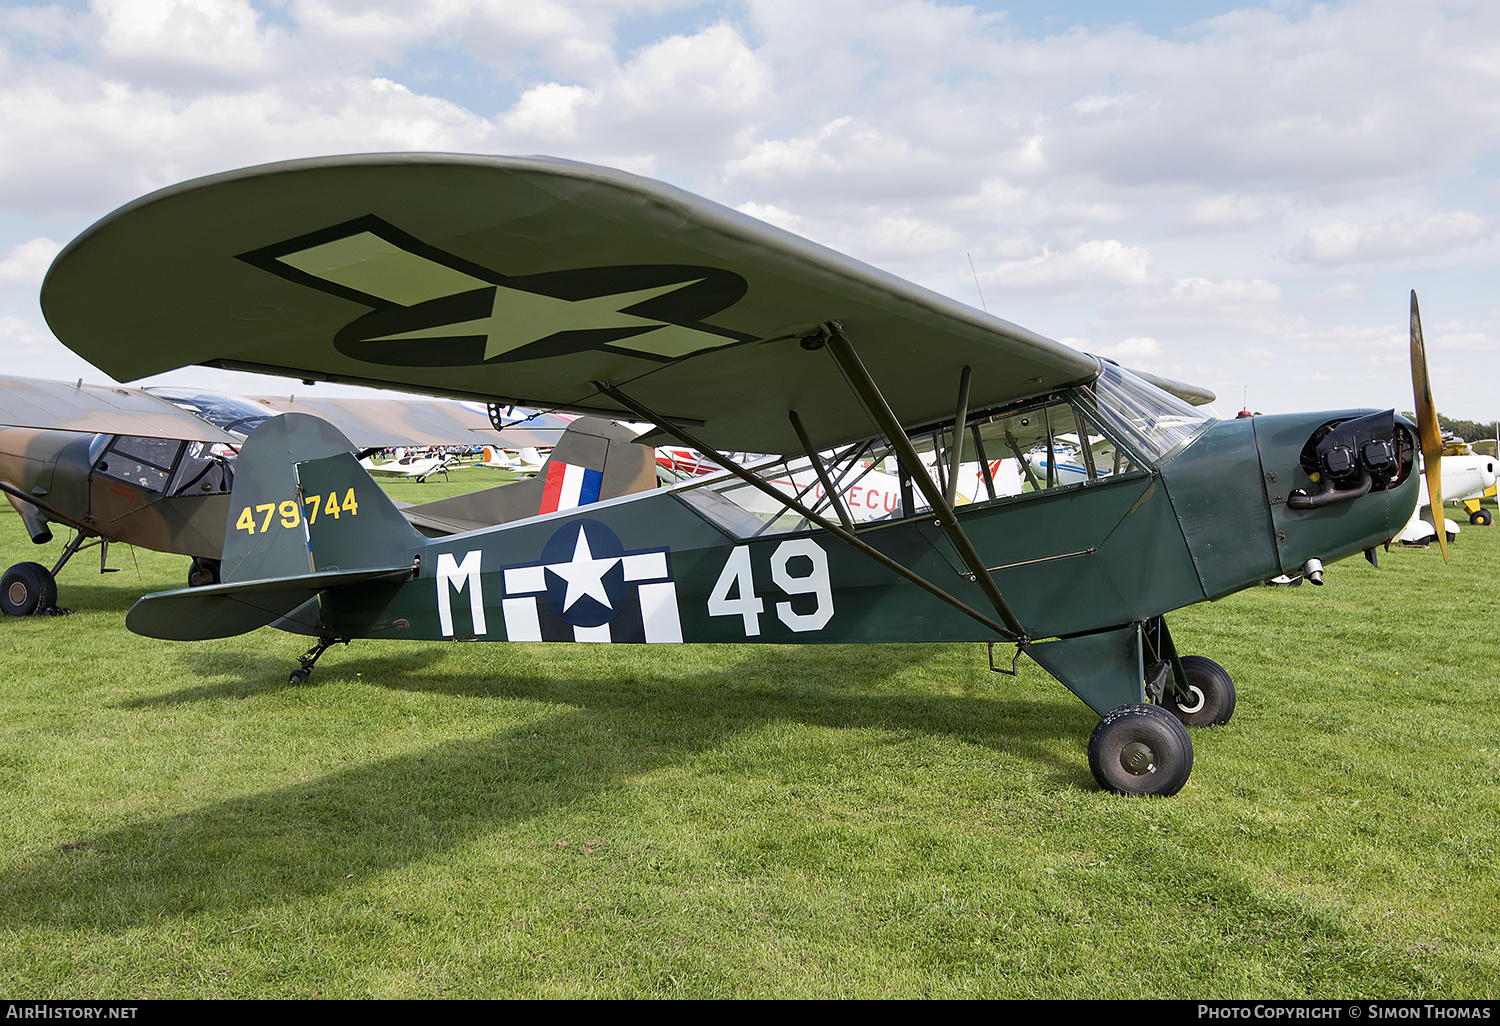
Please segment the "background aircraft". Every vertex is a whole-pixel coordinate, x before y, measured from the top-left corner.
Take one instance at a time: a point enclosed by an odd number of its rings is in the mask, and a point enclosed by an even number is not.
[[[1500,468],[1500,461],[1493,455],[1477,452],[1472,446],[1460,439],[1446,440],[1441,463],[1442,503],[1461,502],[1469,516],[1471,525],[1488,526],[1493,522],[1493,515],[1481,505],[1481,500],[1486,497],[1495,497],[1497,492],[1497,472]],[[1430,505],[1424,494],[1422,505]]]
[[[372,475],[396,477],[424,482],[433,475],[441,473],[446,477],[448,467],[459,459],[456,455],[427,455],[407,453],[404,448],[399,447],[391,458],[379,460],[372,456],[360,459],[360,465]]]
[[[317,637],[292,678],[304,681],[328,646],[356,638],[799,643],[990,641],[1029,655],[1101,716],[1089,740],[1089,765],[1101,786],[1129,794],[1175,794],[1190,775],[1193,743],[1184,726],[1224,724],[1236,705],[1230,674],[1207,657],[1178,655],[1163,614],[1377,546],[1394,535],[1416,502],[1418,447],[1435,469],[1441,452],[1414,295],[1411,314],[1416,429],[1390,411],[1333,411],[1215,421],[1153,382],[686,193],[618,171],[544,159],[405,154],[323,158],[226,173],[162,190],[109,215],[63,249],[45,280],[41,304],[55,334],[79,354],[127,378],[195,364],[412,388],[487,402],[507,400],[654,424],[648,443],[673,439],[781,505],[759,516],[702,480],[435,540],[419,535],[349,456],[350,443],[321,421],[289,415],[266,423],[246,442],[237,471],[223,585],[144,597],[126,620],[136,632],[175,640],[225,637],[271,624]],[[1064,435],[1076,437],[1087,479],[955,507],[957,467],[998,453],[1055,452]],[[862,458],[897,460],[901,515],[863,525],[853,520],[832,482]],[[720,454],[725,450],[804,455],[834,501],[833,520]],[[913,440],[946,438],[947,475],[930,475]],[[246,305],[288,313],[242,327],[223,314]],[[1103,441],[1117,458],[1091,458]]]
[[[55,524],[74,534],[50,568],[34,561],[14,565],[0,579],[0,609],[10,615],[28,615],[57,607],[56,576],[78,551],[98,547],[101,573],[113,571],[107,564],[109,544],[123,543],[190,556],[189,583],[196,586],[217,582],[236,452],[245,435],[284,405],[311,412],[358,438],[361,448],[390,445],[473,445],[479,440],[556,444],[567,428],[555,420],[496,433],[486,415],[452,402],[355,398],[254,400],[207,391],[178,388],[145,390],[0,376],[0,424],[28,426],[0,427],[0,485],[35,544],[51,543]],[[491,498],[467,497],[464,522],[470,526],[518,515],[525,503],[490,488]],[[582,449],[573,458],[602,470],[605,453]],[[435,513],[423,525],[433,531],[447,513]],[[540,511],[540,497],[530,512]]]
[[[1445,439],[1443,454],[1440,461],[1442,506],[1452,502],[1461,503],[1468,513],[1470,525],[1489,526],[1494,518],[1489,510],[1482,507],[1481,499],[1496,495],[1497,467],[1500,463],[1494,456],[1478,453],[1461,440]],[[1439,522],[1447,544],[1455,541],[1461,530],[1460,525],[1448,517],[1431,514],[1431,522],[1421,516],[1423,509],[1432,509],[1429,490],[1424,488],[1408,522],[1396,538],[1403,544],[1425,546],[1438,537]]]

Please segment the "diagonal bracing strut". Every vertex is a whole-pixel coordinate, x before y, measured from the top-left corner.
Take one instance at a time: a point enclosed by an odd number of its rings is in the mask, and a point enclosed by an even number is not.
[[[657,414],[607,382],[593,381],[595,388],[689,448],[695,449],[732,474],[912,583],[982,624],[1008,641],[1024,642],[1029,639],[1012,616],[1006,626],[974,608],[870,545],[854,533],[829,520],[748,471],[667,418]],[[905,441],[905,433],[899,435]]]
[[[1027,641],[1026,633],[998,589],[973,544],[960,524],[948,499],[932,480],[910,440],[838,322],[832,321],[824,325],[822,338],[869,413],[894,447],[898,458],[921,490],[938,519],[938,524],[955,548],[972,576],[1015,638]],[[967,366],[961,380],[958,417],[965,418],[968,398],[969,375]],[[955,435],[960,447],[963,424],[955,424]]]

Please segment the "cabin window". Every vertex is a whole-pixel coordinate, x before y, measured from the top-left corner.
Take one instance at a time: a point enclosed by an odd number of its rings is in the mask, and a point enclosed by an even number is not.
[[[177,467],[171,489],[172,495],[197,495],[226,493],[230,490],[232,482],[231,459],[234,453],[229,447],[219,443],[193,441],[188,442]]]
[[[1064,398],[973,418],[964,437],[964,447],[955,494],[959,504],[1082,486],[1140,469],[1136,458],[1113,442],[1097,425],[1094,415]],[[952,441],[951,434],[941,440],[942,457],[936,466],[940,488],[945,482]]]
[[[184,443],[176,439],[168,439],[120,436],[113,441],[95,466],[97,472],[113,479],[123,481],[157,493],[164,492],[173,467]]]
[[[680,488],[681,500],[738,538],[776,535],[805,529],[812,525],[796,511],[736,477],[718,476]],[[902,502],[900,483],[884,452],[867,443],[836,453],[819,454],[825,470],[839,491],[847,512],[856,525],[901,518]],[[769,457],[746,466],[778,491],[836,523],[841,520],[827,496],[815,468],[805,456],[788,459]]]

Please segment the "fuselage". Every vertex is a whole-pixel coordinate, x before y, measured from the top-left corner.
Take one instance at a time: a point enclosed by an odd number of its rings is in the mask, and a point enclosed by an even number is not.
[[[419,545],[394,558],[420,564],[415,580],[331,591],[322,598],[321,623],[341,634],[416,637],[521,640],[822,643],[995,640],[994,630],[798,517],[759,517],[729,500],[734,486],[692,483]],[[1364,410],[1197,423],[1180,443],[1159,456],[1133,448],[1116,432],[1106,436],[1121,447],[1108,473],[1096,465],[1083,483],[1037,480],[1040,488],[959,507],[958,518],[1029,638],[1068,636],[1138,622],[1296,570],[1312,557],[1329,562],[1381,544],[1401,529],[1415,501],[1416,473],[1357,497],[1311,509],[1295,509],[1288,497],[1319,487],[1304,465],[1310,440],[1326,425],[1358,417]],[[920,510],[859,527],[859,538],[976,610],[988,611],[987,601],[929,511]],[[314,537],[314,570],[349,566],[359,554],[320,547]],[[1071,403],[1107,423],[1087,398],[1058,396],[1044,420]],[[1012,428],[1026,417],[1009,413]]]

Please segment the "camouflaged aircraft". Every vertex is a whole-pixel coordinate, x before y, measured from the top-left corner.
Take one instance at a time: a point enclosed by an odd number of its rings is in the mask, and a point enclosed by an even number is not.
[[[543,158],[400,154],[319,158],[233,171],[163,189],[106,216],[62,251],[42,287],[42,309],[62,342],[116,377],[132,378],[193,364],[375,385],[653,423],[647,442],[685,445],[727,469],[722,475],[439,539],[420,536],[353,461],[347,440],[321,422],[291,415],[267,422],[245,442],[233,488],[222,585],[143,597],[126,620],[141,635],[184,640],[228,637],[268,624],[317,639],[291,677],[304,682],[327,647],[358,638],[680,643],[989,642],[993,667],[1014,674],[1024,652],[1101,715],[1088,743],[1089,766],[1101,787],[1130,794],[1172,795],[1188,780],[1194,751],[1186,725],[1225,724],[1236,705],[1231,675],[1207,657],[1178,654],[1163,614],[1381,545],[1402,526],[1416,500],[1415,451],[1439,443],[1413,298],[1413,373],[1420,431],[1391,411],[1348,410],[1216,421],[1188,401],[1208,394],[1119,368],[688,193],[620,171]],[[954,506],[960,464],[1057,450],[1065,434],[1086,466],[1082,481],[1032,473],[1026,491]],[[891,453],[898,463],[902,503],[885,518],[855,522],[831,480]],[[771,484],[807,469],[822,483],[825,510]],[[727,451],[782,454],[742,468],[720,454]],[[736,498],[768,495],[775,509],[756,515]],[[995,666],[995,643],[1017,650]]]
[[[218,558],[229,504],[229,460],[243,439],[144,390],[9,377],[0,377],[0,486],[34,543],[45,544],[53,539],[52,525],[61,525],[75,533],[51,569],[33,561],[12,565],[0,580],[0,610],[11,615],[27,615],[56,608],[56,575],[78,551],[98,546],[101,573],[108,572],[108,546],[116,541],[193,557],[189,580],[206,583]]]
[[[590,418],[571,425],[544,424],[496,429],[489,417],[451,402],[368,398],[248,399],[205,390],[159,387],[147,390],[0,376],[0,486],[35,544],[51,543],[55,524],[74,533],[51,568],[29,560],[10,567],[0,579],[0,610],[9,615],[28,615],[56,610],[58,574],[77,552],[98,547],[101,573],[115,572],[108,564],[109,545],[117,542],[190,557],[189,586],[217,583],[236,453],[247,434],[282,408],[309,412],[340,427],[366,448],[418,444],[473,446],[477,441],[542,444],[552,447],[556,466],[542,465],[543,474],[608,472],[603,489],[583,498],[609,497],[654,484],[642,479],[651,451],[633,444],[630,432]],[[452,533],[536,514],[545,507],[545,497],[504,485],[420,506],[402,503],[406,516],[428,534]]]

